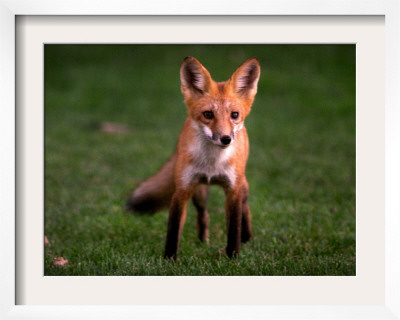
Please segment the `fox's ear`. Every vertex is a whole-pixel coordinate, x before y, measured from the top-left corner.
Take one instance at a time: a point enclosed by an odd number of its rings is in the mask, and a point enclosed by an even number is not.
[[[254,99],[257,92],[257,86],[260,74],[260,66],[258,61],[255,57],[244,62],[233,74],[230,79],[231,84],[235,93],[244,98],[250,99]]]
[[[185,98],[192,97],[200,97],[205,93],[209,91],[212,80],[210,75],[208,71],[204,68],[198,60],[192,57],[186,57],[184,60],[180,70],[181,85],[181,89],[183,94]]]

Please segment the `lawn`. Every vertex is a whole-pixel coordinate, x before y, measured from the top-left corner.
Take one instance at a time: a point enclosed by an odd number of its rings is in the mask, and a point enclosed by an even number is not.
[[[45,45],[45,234],[51,244],[45,247],[44,267],[45,275],[332,275],[355,275],[356,266],[355,167],[355,45],[67,45]],[[247,168],[254,239],[243,246],[239,258],[229,259],[219,250],[226,245],[226,237],[223,190],[212,187],[208,206],[210,215],[210,245],[206,245],[197,239],[195,208],[190,204],[180,246],[178,262],[173,262],[162,258],[165,243],[168,209],[153,215],[133,215],[125,210],[125,201],[132,189],[158,169],[172,153],[187,112],[180,91],[179,68],[186,55],[198,58],[217,81],[227,80],[235,69],[247,58],[257,56],[262,67],[257,97],[246,123],[250,141],[250,154]],[[69,263],[62,267],[51,265],[55,257],[64,257]],[[113,133],[104,127],[110,123]]]

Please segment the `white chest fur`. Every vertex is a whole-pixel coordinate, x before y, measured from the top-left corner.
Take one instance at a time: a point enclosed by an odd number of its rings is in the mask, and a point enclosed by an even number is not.
[[[212,183],[234,185],[236,180],[236,174],[234,168],[229,165],[229,161],[234,153],[235,147],[234,143],[226,148],[222,148],[208,141],[206,137],[198,135],[195,140],[188,148],[193,160],[183,171],[182,178],[183,185],[186,187],[194,183]]]

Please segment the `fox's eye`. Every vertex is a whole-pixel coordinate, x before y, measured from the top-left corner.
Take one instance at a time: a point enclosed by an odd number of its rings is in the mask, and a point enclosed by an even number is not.
[[[237,112],[232,112],[231,115],[232,120],[233,119],[237,119],[239,117],[239,113]]]
[[[206,112],[203,112],[204,117],[207,119],[212,119],[214,115],[213,116],[213,112],[209,111],[204,111]]]

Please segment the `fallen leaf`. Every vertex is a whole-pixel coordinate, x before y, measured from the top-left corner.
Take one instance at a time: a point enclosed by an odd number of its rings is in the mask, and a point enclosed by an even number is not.
[[[131,133],[131,130],[127,127],[123,125],[115,123],[105,122],[104,122],[100,124],[100,130],[103,132],[114,134],[126,134]]]
[[[61,266],[61,267],[66,265],[68,262],[68,260],[67,260],[62,257],[57,257],[53,259],[52,266]]]

